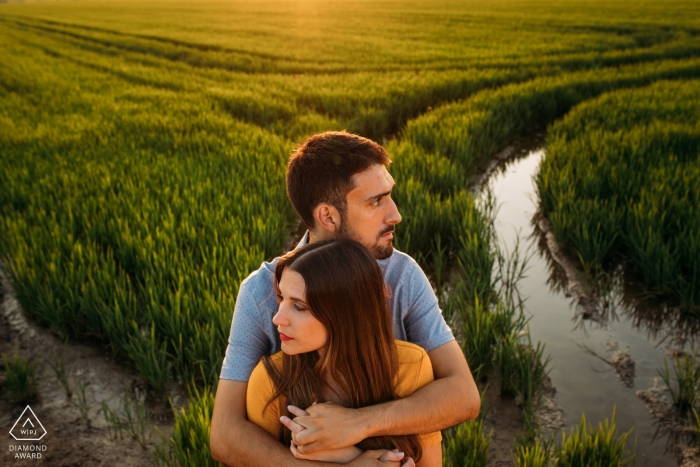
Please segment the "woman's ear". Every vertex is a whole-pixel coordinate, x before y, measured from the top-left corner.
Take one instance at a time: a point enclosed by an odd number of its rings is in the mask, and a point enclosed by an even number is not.
[[[331,205],[326,203],[320,203],[314,210],[314,218],[317,229],[317,233],[320,237],[325,238],[329,236],[332,236],[339,231],[341,218],[338,209]]]

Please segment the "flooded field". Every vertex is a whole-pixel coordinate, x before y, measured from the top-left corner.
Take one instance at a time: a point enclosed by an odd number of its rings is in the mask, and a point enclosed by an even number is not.
[[[652,387],[669,352],[683,347],[683,341],[678,339],[678,332],[647,317],[655,310],[642,310],[629,301],[629,286],[613,285],[607,299],[610,306],[599,321],[585,319],[561,286],[562,271],[549,257],[540,232],[533,220],[538,205],[532,179],[544,155],[542,148],[527,148],[520,157],[507,163],[488,183],[499,205],[496,228],[501,244],[511,252],[519,239],[521,251],[528,248],[530,253],[526,277],[521,281],[519,289],[524,298],[530,319],[530,330],[533,341],[541,340],[546,343],[545,353],[551,355],[550,376],[557,391],[557,403],[562,408],[567,429],[578,424],[582,413],[593,426],[612,415],[615,409],[618,429],[623,432],[633,429],[630,441],[637,444],[631,447],[636,453],[636,465],[663,466],[677,466],[673,453],[665,452],[667,437],[659,433],[654,419],[636,393]],[[625,383],[605,360],[612,362],[618,350],[627,353],[634,363],[634,372]],[[655,314],[664,312],[660,303]]]

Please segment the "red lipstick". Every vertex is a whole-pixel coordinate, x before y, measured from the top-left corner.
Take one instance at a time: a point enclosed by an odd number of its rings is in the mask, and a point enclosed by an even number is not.
[[[294,339],[280,332],[280,339],[283,341],[289,341]]]

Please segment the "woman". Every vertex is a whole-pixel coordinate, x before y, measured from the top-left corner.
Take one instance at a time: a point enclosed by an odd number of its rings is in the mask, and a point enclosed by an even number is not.
[[[247,390],[247,410],[249,420],[263,428],[289,446],[292,434],[278,419],[283,415],[290,416],[286,408],[289,404],[304,408],[318,402],[333,402],[350,408],[359,408],[405,397],[433,380],[432,367],[425,351],[416,345],[394,339],[382,273],[376,261],[365,247],[354,241],[345,239],[313,243],[283,256],[276,265],[275,274],[279,309],[273,320],[280,333],[282,351],[270,357],[264,357],[252,373]],[[347,463],[368,449],[397,449],[415,460],[418,467],[441,466],[440,432],[423,435],[387,436],[366,439],[355,447],[318,453],[313,459]]]

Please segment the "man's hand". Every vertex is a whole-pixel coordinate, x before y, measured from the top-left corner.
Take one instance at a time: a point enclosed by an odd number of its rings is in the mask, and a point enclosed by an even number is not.
[[[281,418],[282,423],[290,429],[294,441],[298,446],[298,451],[302,454],[308,454],[322,450],[334,450],[357,444],[367,437],[364,433],[362,420],[357,410],[346,408],[331,402],[319,404],[314,404],[305,411],[294,406],[288,406],[289,412],[296,416],[293,421],[286,417]]]

